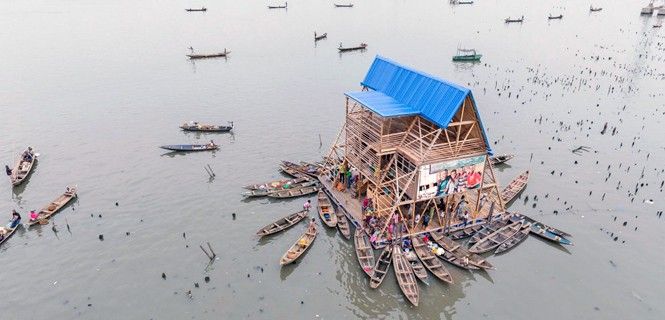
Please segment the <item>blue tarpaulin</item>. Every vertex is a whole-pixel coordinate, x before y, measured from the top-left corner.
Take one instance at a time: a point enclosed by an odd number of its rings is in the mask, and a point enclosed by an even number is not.
[[[465,98],[469,96],[475,105],[471,91],[468,89],[438,78],[404,66],[377,55],[367,74],[361,84],[370,91],[350,92],[344,94],[383,117],[392,117],[414,115],[419,115],[445,129],[462,104]],[[476,114],[489,152],[491,152],[477,109]]]

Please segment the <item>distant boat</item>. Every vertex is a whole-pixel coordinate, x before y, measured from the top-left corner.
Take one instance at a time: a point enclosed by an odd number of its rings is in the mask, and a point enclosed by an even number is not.
[[[642,8],[641,11],[641,15],[649,15],[649,16],[653,14],[655,8],[653,4],[653,1],[651,1],[647,6]]]
[[[314,40],[315,42],[323,39],[327,38],[327,33],[324,33],[320,35],[316,35],[318,34],[315,32],[314,33]]]
[[[208,132],[230,132],[233,128],[233,122],[229,121],[228,125],[221,125],[201,124],[192,120],[191,122],[185,123],[179,127],[185,131]]]
[[[473,1],[465,0],[461,0],[456,3],[461,4],[472,4],[475,2]]]
[[[199,8],[192,8],[184,9],[188,12],[203,12],[207,11],[207,8],[203,7]]]
[[[339,7],[350,8],[354,6],[352,3],[348,3],[350,4],[334,4],[335,7]]]
[[[483,55],[477,54],[475,49],[462,49],[458,48],[457,50],[457,54],[453,56],[452,61],[459,62],[471,62],[480,61],[480,60],[482,56]]]
[[[557,15],[559,16],[555,16],[549,15],[548,18],[549,20],[560,19],[564,18],[563,17],[563,15],[561,14]]]
[[[185,152],[202,151],[206,151],[215,150],[219,149],[219,145],[201,144],[186,144],[182,145],[168,145],[160,146],[160,148],[172,151]]]
[[[285,2],[283,6],[268,6],[268,9],[287,9],[288,3],[289,2]]]
[[[225,57],[230,53],[225,47],[224,52],[208,54],[190,54],[186,56],[193,60],[196,59],[216,58],[217,57]]]
[[[522,16],[518,19],[512,19],[509,17],[505,19],[505,23],[522,23],[524,21],[524,17]]]
[[[597,12],[602,10],[602,7],[598,7],[594,8],[593,6],[590,6],[590,11],[593,12]]]
[[[358,46],[354,47],[343,47],[341,42],[338,48],[339,52],[345,52],[349,51],[362,50],[366,49],[367,45],[368,44],[362,43]]]

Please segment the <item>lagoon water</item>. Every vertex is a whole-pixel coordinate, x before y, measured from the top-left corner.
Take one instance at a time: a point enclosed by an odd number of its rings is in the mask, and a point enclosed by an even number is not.
[[[12,208],[26,215],[60,195],[67,184],[79,185],[78,201],[54,217],[49,225],[20,231],[0,247],[1,319],[349,319],[354,318],[471,319],[664,319],[662,298],[665,294],[665,220],[656,216],[663,208],[663,91],[665,36],[654,25],[658,18],[639,16],[640,3],[601,0],[593,3],[604,10],[590,14],[588,4],[568,1],[480,0],[471,5],[451,6],[447,1],[359,0],[353,8],[333,8],[333,2],[289,0],[288,10],[267,10],[265,1],[136,1],[6,0],[0,13],[0,159],[8,165],[29,144],[41,154],[37,168],[27,183],[12,190],[8,182],[0,184],[0,214],[8,219]],[[276,168],[280,160],[319,160],[344,122],[344,92],[356,90],[376,53],[472,89],[494,152],[518,154],[508,165],[496,168],[499,180],[504,185],[523,170],[532,170],[529,186],[510,208],[572,233],[575,246],[562,248],[532,237],[507,254],[489,258],[497,270],[470,273],[448,266],[456,282],[449,286],[430,279],[430,286],[421,286],[420,307],[414,308],[405,301],[391,272],[379,290],[371,290],[353,252],[353,244],[331,231],[322,232],[299,264],[280,269],[278,259],[306,227],[304,223],[260,242],[254,235],[257,229],[280,216],[299,210],[305,198],[288,201],[242,200],[241,185],[281,178]],[[194,134],[181,132],[177,126],[186,120],[235,123],[234,134]],[[218,152],[177,155],[165,153],[158,145],[205,142],[211,139],[222,145]],[[458,46],[475,48],[484,55],[480,64],[455,64],[450,61]],[[185,56],[191,46],[200,53],[231,50],[229,58],[190,62]],[[340,42],[347,46],[368,42],[368,50],[338,55],[336,48]],[[220,258],[210,265],[198,246],[209,241]],[[503,18],[526,16],[523,24],[504,24]],[[184,9],[203,5],[210,9],[204,13],[186,13]],[[328,38],[314,44],[313,31],[328,33]],[[203,167],[208,163],[218,176],[210,181]],[[589,146],[590,152],[571,153],[578,146]],[[549,14],[564,14],[563,20],[547,20]]]

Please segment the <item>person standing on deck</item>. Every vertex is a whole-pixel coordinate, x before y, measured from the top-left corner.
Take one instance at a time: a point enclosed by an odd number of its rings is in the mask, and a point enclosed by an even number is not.
[[[430,221],[430,215],[426,215],[428,214],[424,215],[423,220],[423,230],[426,230]]]
[[[456,216],[459,218],[464,220],[464,226],[466,226],[468,218],[467,210],[467,202],[464,195],[462,195],[460,200],[457,205],[456,212]]]
[[[309,212],[311,207],[311,200],[307,200],[303,205],[303,210]]]

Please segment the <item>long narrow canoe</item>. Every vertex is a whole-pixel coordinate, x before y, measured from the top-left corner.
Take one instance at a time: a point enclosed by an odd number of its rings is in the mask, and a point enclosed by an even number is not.
[[[453,283],[452,277],[448,271],[443,265],[442,263],[424,242],[424,241],[417,236],[412,236],[411,239],[414,250],[419,258],[427,269],[438,278],[443,281],[449,283]]]
[[[279,189],[277,188],[283,189],[285,185],[289,184],[290,185],[301,183],[307,181],[312,180],[306,177],[301,177],[303,178],[277,180],[263,183],[260,183],[243,186],[243,188],[250,190],[274,189]]]
[[[219,145],[197,144],[186,144],[182,145],[164,145],[159,147],[166,150],[167,150],[179,152],[185,152],[208,151],[215,150],[219,149]]]
[[[496,249],[495,254],[498,254],[507,251],[511,249],[519,244],[527,238],[530,232],[531,227],[531,223],[525,222],[522,226],[521,230],[510,238],[504,242]]]
[[[49,204],[40,210],[37,220],[30,220],[28,223],[28,227],[38,223],[42,224],[47,222],[50,217],[56,213],[76,196],[77,188],[76,186],[68,186],[65,192]]]
[[[231,51],[227,51],[225,48],[223,52],[212,53],[208,54],[189,54],[185,56],[189,57],[191,60],[212,58],[225,57],[232,52]]]
[[[295,178],[308,177],[310,177],[308,175],[292,167],[284,165],[280,165],[280,170],[285,173]]]
[[[0,245],[1,245],[11,237],[17,230],[21,225],[20,226],[20,222],[15,228],[9,228],[5,226],[6,227],[0,227],[0,237],[1,237],[0,241]]]
[[[410,264],[414,274],[419,280],[425,283],[427,283],[428,275],[427,271],[422,263],[418,258],[416,254],[412,251],[410,253],[405,253],[403,254],[406,259],[409,263]],[[410,258],[409,254],[412,256]]]
[[[409,263],[403,255],[400,246],[393,246],[393,252],[392,257],[395,275],[398,281],[399,287],[409,302],[411,302],[414,306],[418,306],[419,298],[419,289],[416,278]]]
[[[281,218],[269,224],[262,228],[256,234],[261,237],[279,232],[291,227],[301,221],[308,216],[308,212],[304,210],[303,211],[297,212]]]
[[[458,240],[470,237],[483,228],[484,224],[484,223],[480,224],[476,224],[470,225],[462,229],[457,230],[450,232],[449,237],[454,240]]]
[[[317,233],[316,225],[311,222],[306,231],[288,250],[282,257],[279,264],[283,266],[292,263],[297,259],[310,247],[312,242],[315,240]]]
[[[349,221],[345,215],[341,210],[335,210],[335,213],[337,217],[337,227],[344,237],[348,240],[350,239],[351,235],[350,226]]]
[[[12,184],[12,186],[17,186],[24,182],[25,180],[31,173],[35,163],[37,162],[37,156],[33,151],[32,157],[30,161],[24,161],[21,153],[14,167],[10,176],[10,181]]]
[[[318,186],[314,185],[316,186],[311,186],[294,189],[286,189],[282,191],[273,192],[266,195],[271,198],[289,198],[298,197],[310,194],[319,191]]]
[[[490,158],[492,165],[496,165],[504,163],[508,161],[513,158],[514,158],[515,155],[511,154],[502,154],[504,155],[500,155],[494,156]]]
[[[281,167],[284,168],[283,171],[286,169],[290,172],[304,174],[313,178],[316,178],[320,172],[321,167],[319,165],[307,163],[302,161],[298,164],[292,162],[286,161],[282,161]]]
[[[374,271],[375,259],[372,246],[366,233],[361,229],[356,229],[354,236],[354,241],[356,254],[360,265],[364,272],[371,278]]]
[[[486,269],[494,269],[493,265],[487,261],[484,257],[470,252],[463,246],[457,243],[451,239],[445,236],[441,230],[437,232],[430,233],[433,239],[443,247],[446,251],[450,251],[455,255],[462,259],[462,265],[467,265],[468,263],[470,269],[474,269],[472,266],[479,268]]]
[[[228,125],[201,124],[196,122],[192,123],[185,123],[179,127],[184,131],[201,132],[230,132],[233,128],[233,123],[231,120]]]
[[[331,228],[335,228],[337,226],[338,222],[337,216],[333,207],[330,200],[323,190],[318,191],[318,206],[317,210],[321,219],[325,225]],[[347,221],[347,230],[348,228],[348,219]]]
[[[316,185],[317,181],[306,181],[298,183],[290,184],[286,184],[276,188],[267,188],[252,190],[247,191],[242,193],[243,196],[248,197],[258,197],[267,196],[271,193],[279,192],[284,191],[291,189],[298,189],[311,186]]]
[[[492,265],[486,262],[485,259],[469,252],[462,246],[456,243],[451,239],[445,236],[441,230],[436,232],[430,232],[432,239],[444,249],[445,253],[438,257],[449,263],[461,268],[471,270],[476,270],[480,268],[492,268]]]
[[[522,221],[514,222],[505,226],[484,238],[479,241],[475,244],[469,249],[470,252],[478,254],[490,251],[495,249],[507,240],[513,236],[521,230],[523,223],[523,219]]]
[[[536,224],[536,227],[544,229],[549,232],[558,235],[562,237],[571,237],[572,235],[568,233],[550,226],[536,220],[528,216],[521,214],[517,213],[513,213],[512,219],[515,221],[520,220],[524,220],[532,224]]]
[[[529,171],[525,171],[517,177],[507,186],[503,189],[501,193],[501,197],[504,203],[507,204],[513,201],[518,194],[522,192],[525,188],[529,178]]]
[[[497,218],[487,223],[479,230],[472,236],[468,243],[472,245],[476,243],[481,239],[485,238],[490,234],[504,227],[512,221],[508,218],[510,217],[502,216],[501,218]]]
[[[391,263],[391,256],[392,254],[391,245],[387,245],[381,253],[375,264],[372,275],[370,277],[370,287],[374,289],[378,288],[384,279],[387,273]]]

